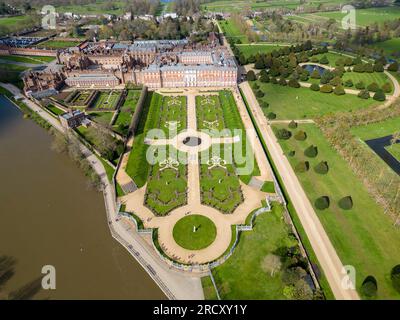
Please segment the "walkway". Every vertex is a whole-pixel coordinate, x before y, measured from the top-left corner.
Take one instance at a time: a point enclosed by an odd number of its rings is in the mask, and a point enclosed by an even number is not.
[[[248,82],[244,82],[240,86],[243,92],[246,97],[256,122],[260,130],[264,140],[274,162],[286,188],[293,205],[296,210],[301,223],[304,229],[333,292],[337,299],[349,299],[354,300],[359,299],[358,293],[354,290],[343,288],[342,283],[344,275],[342,274],[343,266],[336,252],[303,189],[297,177],[276,138],[270,125],[266,119]]]
[[[114,195],[114,189],[112,185],[108,180],[106,172],[102,163],[91,151],[81,144],[81,150],[92,167],[100,177],[104,187],[103,192],[108,223],[110,228],[111,235],[126,248],[131,255],[136,259],[165,293],[169,299],[183,299],[203,300],[204,296],[200,278],[195,275],[191,276],[171,269],[163,262],[159,258],[141,236],[118,215]],[[63,128],[57,120],[33,102],[25,98],[24,103],[48,122],[60,132],[64,132]],[[4,87],[15,95],[21,95],[20,89],[10,84],[0,83],[0,86]]]

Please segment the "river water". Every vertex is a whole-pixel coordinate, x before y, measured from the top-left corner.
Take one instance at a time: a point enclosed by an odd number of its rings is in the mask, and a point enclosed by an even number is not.
[[[52,137],[31,120],[24,119],[18,109],[0,95],[0,255],[6,254],[16,259],[15,273],[7,283],[3,291],[11,291],[39,277],[43,265],[53,265],[56,269],[56,290],[42,290],[34,298],[43,299],[165,299],[164,294],[128,252],[112,238],[108,229],[102,194],[87,187],[87,180],[80,169],[65,155],[59,154],[51,150]]]

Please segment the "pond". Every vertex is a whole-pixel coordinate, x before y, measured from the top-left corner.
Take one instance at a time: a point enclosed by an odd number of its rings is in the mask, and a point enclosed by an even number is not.
[[[302,66],[303,68],[303,69],[307,70],[310,74],[315,70],[317,70],[321,76],[326,70],[328,69],[321,66],[312,64],[307,64]]]

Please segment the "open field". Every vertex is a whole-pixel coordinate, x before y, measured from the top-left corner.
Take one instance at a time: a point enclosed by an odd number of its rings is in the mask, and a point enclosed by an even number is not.
[[[394,144],[388,147],[386,147],[387,151],[389,151],[400,163],[400,144],[398,143],[396,144]]]
[[[254,0],[246,1],[240,0],[230,1],[222,0],[218,0],[203,4],[202,7],[203,11],[220,12],[241,12],[246,9],[261,10],[261,9],[272,8],[276,7],[277,8],[283,7],[288,8],[295,8],[299,6],[299,2],[291,0],[271,1],[266,2],[264,1],[258,1]]]
[[[326,141],[321,131],[314,124],[302,124],[292,131],[293,135],[300,130],[306,132],[307,139],[301,142],[293,137],[287,140],[279,140],[284,152],[295,170],[300,181],[310,201],[314,207],[343,264],[355,266],[356,272],[356,279],[358,291],[365,277],[372,275],[378,280],[378,299],[400,298],[399,294],[392,287],[389,275],[391,270],[400,260],[400,252],[397,248],[400,244],[400,233],[383,211],[371,198],[363,185],[358,179],[347,164]],[[339,205],[339,200],[347,196],[351,196],[354,205],[351,209],[345,210]],[[316,199],[323,196],[329,197],[329,207],[322,210],[317,208],[315,203]],[[316,173],[315,166],[322,161],[326,161],[329,169],[326,174]],[[317,156],[313,158],[307,157],[304,153],[305,149],[312,145],[316,146],[318,151]],[[298,164],[302,161],[308,161],[309,169],[305,172],[298,171]],[[274,129],[284,128],[288,129],[287,125],[274,126]],[[291,151],[294,155],[288,156]]]
[[[257,81],[260,88],[266,95],[259,100],[269,102],[269,108],[263,108],[264,113],[272,112],[276,114],[278,119],[294,119],[311,118],[326,114],[331,113],[355,110],[378,104],[378,102],[372,99],[365,100],[361,99],[354,95],[348,94],[340,96],[313,91],[308,88],[300,88],[296,89],[269,83],[261,83]]]
[[[48,40],[46,41],[41,43],[37,45],[38,48],[55,49],[60,49],[77,46],[78,45],[82,42],[78,41],[70,41],[52,40]]]
[[[97,0],[93,3],[85,4],[68,5],[60,6],[56,6],[56,12],[72,12],[76,14],[111,14],[120,15],[125,12],[125,3],[121,1],[112,1],[113,6],[110,8],[106,1]]]
[[[207,247],[215,240],[216,236],[216,228],[214,223],[208,218],[202,215],[193,214],[188,216],[184,217],[177,221],[173,229],[173,236],[175,241],[182,247],[189,250],[199,250]]]
[[[356,25],[362,27],[374,24],[375,23],[379,24],[389,20],[392,20],[400,18],[400,7],[393,6],[391,7],[371,8],[363,9],[356,9]],[[340,11],[333,11],[331,12],[319,12],[308,14],[302,14],[298,16],[303,18],[309,21],[309,22],[322,21],[329,19],[334,19],[340,24],[343,17],[347,14]]]
[[[228,20],[222,20],[218,22],[223,32],[227,38],[233,38],[236,40],[240,40],[242,44],[243,43],[248,43],[248,40],[246,36],[242,34],[240,30],[236,25],[231,19],[226,19]]]
[[[282,280],[284,262],[282,258],[278,258],[283,265],[272,270],[268,268],[268,257],[274,256],[278,256],[288,248],[296,246],[296,240],[290,234],[289,229],[285,223],[282,216],[282,208],[276,204],[270,212],[259,215],[256,219],[255,228],[251,231],[241,233],[239,242],[232,256],[223,264],[213,269],[212,271],[218,289],[222,299],[253,299],[262,300],[287,299],[283,292],[286,284]],[[213,290],[205,290],[206,299],[215,299]]]
[[[256,55],[258,53],[263,53],[265,54],[273,51],[274,50],[278,50],[283,47],[283,45],[275,44],[251,44],[247,45],[237,45],[237,47],[242,54],[247,58],[252,55]]]
[[[385,121],[374,123],[367,125],[355,127],[352,128],[351,131],[354,136],[358,137],[362,140],[366,140],[378,138],[390,135],[396,132],[400,131],[400,117],[396,118],[392,118]]]
[[[400,38],[392,38],[392,39],[381,42],[374,43],[371,47],[383,51],[385,55],[386,55],[399,58],[400,54]]]

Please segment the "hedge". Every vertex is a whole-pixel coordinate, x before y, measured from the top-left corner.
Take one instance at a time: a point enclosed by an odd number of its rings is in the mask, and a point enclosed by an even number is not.
[[[324,85],[320,88],[320,90],[321,92],[326,93],[332,93],[333,89],[331,85],[327,84],[326,84]]]
[[[309,162],[307,161],[302,161],[298,163],[295,168],[295,171],[302,173],[308,171],[309,169]]]

